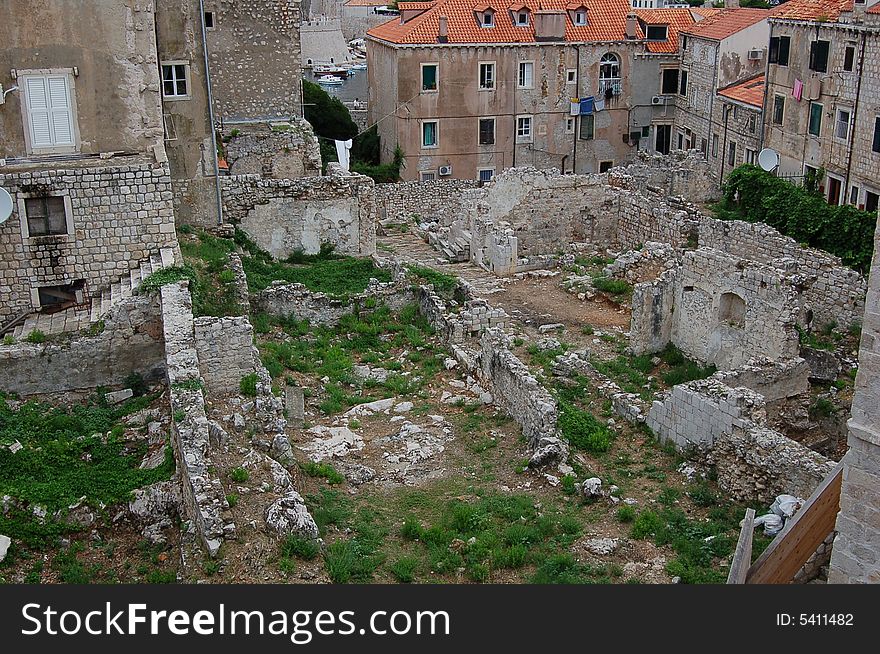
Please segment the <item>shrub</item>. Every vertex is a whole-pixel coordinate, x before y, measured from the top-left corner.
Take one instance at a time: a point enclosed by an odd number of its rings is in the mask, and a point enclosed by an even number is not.
[[[126,376],[123,381],[123,386],[131,389],[135,397],[139,397],[145,395],[147,391],[147,386],[143,377],[141,374],[134,372]]]
[[[412,516],[408,516],[405,520],[400,532],[402,537],[408,540],[416,540],[420,539],[423,533],[423,528],[417,519]]]
[[[559,403],[560,412],[558,424],[564,437],[577,449],[593,453],[601,453],[609,450],[612,442],[612,434],[609,428],[600,422],[591,414],[578,408],[574,405],[561,399]]]
[[[40,330],[33,330],[25,337],[25,341],[29,343],[35,344],[39,344],[44,343],[47,337],[45,333]]]
[[[331,465],[327,463],[316,463],[312,461],[300,464],[304,472],[311,477],[321,477],[326,479],[329,484],[333,485],[340,484],[345,481],[345,477],[340,473]]]
[[[233,469],[230,473],[230,478],[234,481],[238,483],[243,483],[249,480],[250,474],[248,470],[242,467],[238,467]]]
[[[622,295],[630,293],[632,290],[632,286],[624,280],[618,280],[600,276],[593,279],[593,285],[597,290],[614,295]]]
[[[281,548],[281,552],[284,557],[295,557],[306,560],[312,560],[317,557],[320,552],[320,547],[316,541],[308,539],[295,535],[289,535],[282,543]]]
[[[623,505],[618,509],[617,514],[617,520],[623,523],[627,523],[631,522],[635,519],[636,515],[635,509],[629,505]]]
[[[240,391],[242,395],[249,397],[255,397],[257,393],[256,384],[257,386],[258,377],[256,373],[251,373],[241,378],[240,383]]]
[[[418,560],[412,557],[402,557],[390,566],[391,571],[399,583],[411,583],[414,579],[415,572],[419,564]]]

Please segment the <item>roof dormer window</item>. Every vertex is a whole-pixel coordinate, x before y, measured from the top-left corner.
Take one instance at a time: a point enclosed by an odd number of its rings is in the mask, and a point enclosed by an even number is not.
[[[582,9],[575,11],[574,16],[574,24],[577,26],[585,26],[587,23],[587,12]]]
[[[664,24],[658,25],[646,25],[646,39],[650,41],[666,41],[668,37],[668,26]]]
[[[529,19],[528,10],[524,9],[516,12],[516,25],[521,27],[529,25]]]
[[[494,11],[488,10],[481,13],[481,26],[488,28],[494,27]]]

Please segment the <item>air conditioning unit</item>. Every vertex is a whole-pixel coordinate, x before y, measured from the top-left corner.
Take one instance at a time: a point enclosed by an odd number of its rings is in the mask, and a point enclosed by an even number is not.
[[[654,105],[662,105],[666,104],[667,98],[664,96],[653,96],[651,100],[651,104]]]
[[[763,49],[752,49],[748,51],[748,60],[759,60],[763,59],[764,52]]]
[[[448,165],[444,166],[440,166],[438,171],[440,176],[448,176],[452,175],[452,167],[451,165]]]

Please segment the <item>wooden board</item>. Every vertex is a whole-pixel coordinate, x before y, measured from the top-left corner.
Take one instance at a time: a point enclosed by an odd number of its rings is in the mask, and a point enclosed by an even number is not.
[[[843,466],[842,461],[827,476],[803,506],[786,525],[770,545],[748,570],[745,584],[786,584],[791,582],[795,575],[824,540],[834,529],[839,506]]]
[[[730,567],[727,584],[744,584],[746,580],[746,576],[750,567],[754,526],[755,513],[754,509],[748,508],[746,510],[737,546]]]

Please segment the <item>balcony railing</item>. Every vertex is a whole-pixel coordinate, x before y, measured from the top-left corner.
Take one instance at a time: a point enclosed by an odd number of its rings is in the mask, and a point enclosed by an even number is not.
[[[607,79],[600,79],[599,82],[598,94],[602,97],[617,96],[622,93],[622,82],[621,78],[609,78]]]

